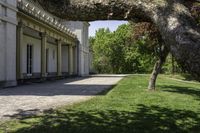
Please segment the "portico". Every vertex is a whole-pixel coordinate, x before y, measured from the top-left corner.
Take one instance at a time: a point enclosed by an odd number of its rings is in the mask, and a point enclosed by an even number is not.
[[[54,77],[64,77],[68,76],[77,75],[77,56],[77,47],[78,43],[76,36],[68,30],[64,30],[67,28],[63,25],[59,26],[60,28],[53,27],[53,23],[48,23],[44,20],[41,19],[39,22],[34,15],[31,17],[24,13],[28,11],[28,9],[24,7],[26,5],[20,5],[20,11],[18,12],[18,16],[17,37],[17,76],[17,80],[32,79],[37,79],[39,78],[44,79]],[[19,4],[24,4],[23,2]]]
[[[88,32],[89,22],[69,22],[50,13],[43,9],[37,1],[29,0],[5,0],[0,2],[0,69],[0,88],[5,87],[16,86],[18,82],[16,81],[23,81],[27,80],[32,81],[35,79],[44,80],[51,78],[52,79],[58,79],[71,76],[81,76],[88,75],[89,72],[86,67],[88,63],[87,60],[88,50]]]

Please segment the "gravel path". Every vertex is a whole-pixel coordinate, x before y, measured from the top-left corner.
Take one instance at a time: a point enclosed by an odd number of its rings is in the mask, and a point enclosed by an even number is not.
[[[41,83],[37,83],[29,85],[25,85],[12,88],[8,88],[0,90],[0,120],[6,120],[11,118],[15,118],[23,116],[30,115],[41,112],[44,110],[53,108],[58,107],[64,105],[68,105],[79,102],[87,100],[95,96],[96,95],[101,95],[99,93],[115,84],[125,76],[126,75],[94,75],[96,76],[92,76],[85,78],[78,78],[68,79],[56,81]]]

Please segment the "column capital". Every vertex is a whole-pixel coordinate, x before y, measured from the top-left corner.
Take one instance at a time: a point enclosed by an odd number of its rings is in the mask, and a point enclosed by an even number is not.
[[[74,48],[78,47],[76,45],[72,45],[73,49]]]
[[[19,21],[18,23],[18,27],[21,28],[25,28],[25,23],[23,21]]]
[[[57,43],[62,45],[62,43],[65,42],[61,39],[57,39]]]
[[[77,47],[76,43],[72,43],[72,46],[73,48]]]
[[[45,32],[41,32],[40,34],[42,38],[43,38],[47,37],[47,33]]]
[[[68,46],[74,48],[72,47],[76,47],[76,43],[72,42],[68,43]]]

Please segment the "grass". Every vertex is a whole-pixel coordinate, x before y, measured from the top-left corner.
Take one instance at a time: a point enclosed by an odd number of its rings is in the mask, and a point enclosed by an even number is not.
[[[156,92],[150,92],[146,91],[149,75],[134,75],[126,78],[121,81],[112,89],[108,92],[89,101],[71,106],[63,107],[56,110],[49,110],[40,115],[18,119],[7,122],[0,125],[0,132],[31,133],[196,133],[200,132],[200,83],[195,83],[193,84],[172,79],[168,76],[164,75],[159,76]]]

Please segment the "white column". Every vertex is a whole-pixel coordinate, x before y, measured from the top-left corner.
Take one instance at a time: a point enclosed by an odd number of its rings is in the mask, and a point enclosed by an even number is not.
[[[18,80],[23,78],[22,71],[21,72],[22,67],[21,58],[22,60],[22,55],[23,41],[23,30],[24,26],[22,22],[19,22],[18,26],[17,27],[17,39],[16,54],[16,58],[17,56],[16,61],[16,67],[17,73],[16,71],[17,77]]]
[[[57,49],[57,76],[62,76],[62,44],[61,40],[58,40]]]
[[[74,74],[77,75],[78,74],[77,65],[77,58],[78,60],[77,51],[77,46],[75,46],[73,47],[73,51],[74,55],[73,53],[74,57],[74,61],[73,59],[74,65]]]
[[[44,79],[47,75],[45,74],[47,73],[46,66],[47,62],[46,59],[46,55],[47,41],[47,37],[46,33],[42,33],[41,36],[42,37],[41,44],[41,75]]]
[[[72,75],[73,73],[73,48],[71,44],[70,44],[68,48],[69,49],[68,56],[68,65],[69,71],[69,75]]]

